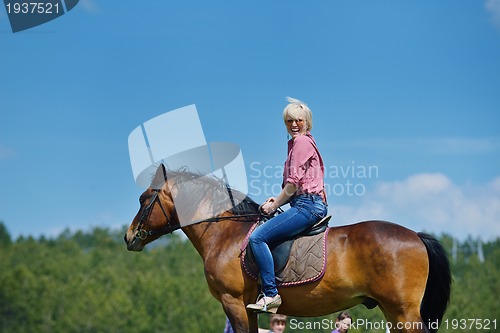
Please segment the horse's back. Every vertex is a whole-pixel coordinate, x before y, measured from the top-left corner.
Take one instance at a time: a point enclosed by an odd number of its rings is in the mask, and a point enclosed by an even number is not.
[[[366,286],[366,292],[372,295],[376,293],[390,293],[397,279],[403,279],[413,274],[421,275],[423,279],[427,279],[428,267],[428,259],[425,246],[416,232],[397,224],[385,221],[364,221],[355,224],[335,227],[330,227],[329,236],[328,264],[330,272],[340,279],[345,280],[345,286]]]
[[[403,243],[409,245],[416,243],[423,246],[423,244],[420,240],[417,233],[403,226],[391,222],[378,220],[371,220],[369,221],[364,221],[349,225],[338,226],[330,227],[330,234],[331,239],[336,241],[332,245],[338,245],[345,246],[347,244],[361,250],[369,246],[371,251],[376,247],[381,246],[388,250],[391,244],[399,244]]]

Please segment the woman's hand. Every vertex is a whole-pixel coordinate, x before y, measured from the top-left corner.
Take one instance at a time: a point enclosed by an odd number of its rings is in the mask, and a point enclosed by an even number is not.
[[[270,197],[262,204],[261,209],[262,212],[267,215],[271,215],[275,212],[277,208],[275,204],[276,199],[274,197]]]

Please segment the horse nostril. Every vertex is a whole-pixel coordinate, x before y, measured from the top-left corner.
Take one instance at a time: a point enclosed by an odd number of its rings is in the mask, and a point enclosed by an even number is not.
[[[128,243],[127,239],[127,235],[125,233],[124,238],[125,243]]]

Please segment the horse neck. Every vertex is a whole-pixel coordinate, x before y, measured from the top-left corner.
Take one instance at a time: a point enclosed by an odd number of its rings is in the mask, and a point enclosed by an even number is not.
[[[191,242],[202,258],[204,259],[213,251],[219,253],[222,251],[229,251],[230,248],[238,249],[251,225],[251,223],[245,223],[228,220],[222,220],[217,222],[204,222],[183,227],[182,230]]]
[[[215,229],[219,229],[220,223],[207,222],[203,222],[183,227],[182,230],[191,242],[198,252],[202,258],[205,258],[209,252],[214,246],[217,242],[217,233]]]

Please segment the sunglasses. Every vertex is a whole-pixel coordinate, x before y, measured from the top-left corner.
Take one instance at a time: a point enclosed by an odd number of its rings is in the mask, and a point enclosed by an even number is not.
[[[295,121],[297,125],[300,125],[304,123],[304,120],[302,119],[287,119],[286,121],[287,125],[292,125]]]

